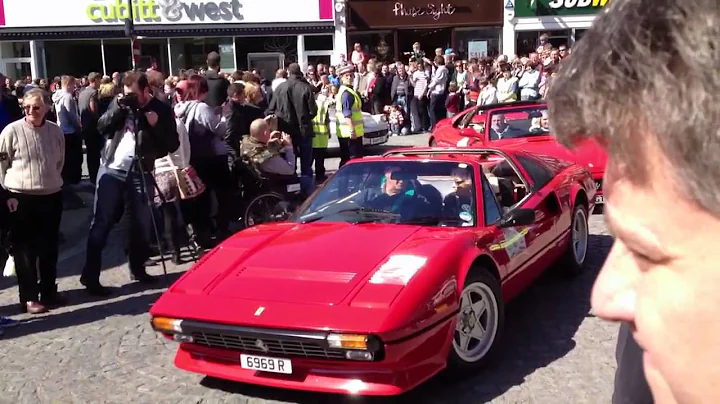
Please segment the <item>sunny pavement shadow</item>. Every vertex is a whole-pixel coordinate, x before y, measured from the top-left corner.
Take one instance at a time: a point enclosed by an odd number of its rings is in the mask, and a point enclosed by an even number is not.
[[[561,358],[575,348],[574,336],[585,318],[589,317],[591,288],[612,244],[611,236],[591,234],[587,258],[588,270],[577,278],[567,278],[551,268],[517,298],[506,306],[506,321],[502,344],[497,356],[485,368],[473,373],[458,376],[443,372],[415,389],[401,396],[385,398],[355,397],[283,390],[222,380],[206,376],[200,384],[209,388],[271,400],[313,404],[320,403],[412,403],[416,404],[465,403],[485,403],[501,396],[511,388],[522,384],[527,376]]]

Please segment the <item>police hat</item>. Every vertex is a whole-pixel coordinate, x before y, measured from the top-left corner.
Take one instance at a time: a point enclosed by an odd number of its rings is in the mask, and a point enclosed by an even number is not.
[[[354,73],[354,67],[351,65],[346,65],[348,66],[344,66],[337,69],[336,74],[339,76],[341,76],[348,73]]]

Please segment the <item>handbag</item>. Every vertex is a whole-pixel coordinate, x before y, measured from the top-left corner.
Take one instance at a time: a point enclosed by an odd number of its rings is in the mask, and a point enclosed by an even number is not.
[[[155,180],[157,184],[156,196],[155,199],[157,203],[163,203],[174,202],[178,197],[183,200],[195,198],[204,192],[206,187],[192,166],[181,169],[174,164],[172,159],[169,155],[164,157],[171,169],[155,174]]]

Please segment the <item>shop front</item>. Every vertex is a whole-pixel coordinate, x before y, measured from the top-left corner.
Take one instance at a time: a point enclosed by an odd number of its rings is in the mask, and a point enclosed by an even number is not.
[[[271,79],[275,70],[293,62],[307,63],[317,60],[330,62],[336,46],[334,0],[293,0],[293,7],[287,7],[287,0],[132,0],[135,31],[140,48],[140,57],[133,59],[131,40],[125,36],[124,21],[129,15],[128,0],[65,0],[57,5],[63,10],[58,13],[32,12],[46,8],[47,0],[0,0],[0,70],[12,78],[30,75],[34,77],[52,77],[63,74],[85,75],[92,70],[109,74],[134,68],[153,67],[165,73],[177,74],[179,70],[204,67],[207,53],[215,51],[221,55],[221,70],[229,72],[240,69],[260,69]],[[341,45],[344,53],[345,44],[343,31]]]
[[[366,54],[381,61],[408,60],[414,42],[419,42],[423,51],[431,56],[436,48],[453,48],[460,58],[469,59],[475,57],[491,56],[499,54],[502,26],[502,3],[497,0],[459,0],[448,2],[434,3],[423,0],[389,1],[384,0],[349,0],[347,15],[348,58],[355,43],[359,43]]]
[[[581,38],[583,33],[591,26],[595,18],[596,13],[608,4],[610,0],[506,0],[505,11],[505,23],[503,27],[503,54],[510,55],[526,55],[537,50],[540,35],[547,34],[550,42],[556,47],[563,45],[571,46]]]

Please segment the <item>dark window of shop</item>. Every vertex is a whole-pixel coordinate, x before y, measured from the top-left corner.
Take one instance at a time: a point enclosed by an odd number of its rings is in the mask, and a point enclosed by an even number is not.
[[[317,51],[334,50],[333,35],[304,35],[304,45],[306,51]]]
[[[84,76],[91,72],[103,72],[103,66],[101,40],[55,40],[53,41],[45,41],[44,46],[47,71],[47,76],[51,78],[65,74],[80,77]],[[124,48],[120,49],[110,46],[106,40],[105,48],[106,58],[110,63],[106,64],[108,72],[128,70],[131,62],[129,58],[131,50],[129,40],[123,40]],[[113,62],[120,58],[122,62],[119,66]],[[127,59],[122,59],[123,54],[127,55]],[[117,57],[119,51],[121,56]]]
[[[238,70],[245,70],[253,68],[259,69],[262,76],[270,79],[274,78],[274,72],[278,69],[287,67],[290,63],[294,63],[298,61],[297,50],[297,36],[270,36],[266,37],[235,37],[235,45]]]
[[[574,41],[576,42],[580,40],[583,36],[587,30],[583,29],[576,29],[575,32],[574,37]]]
[[[412,46],[414,42],[419,42],[422,50],[428,58],[433,58],[438,47],[444,50],[450,47],[451,42],[452,28],[435,28],[433,29],[420,29],[398,30],[398,44],[401,58],[404,62],[408,60],[412,51]]]
[[[478,28],[474,29],[455,29],[455,44],[454,49],[460,59],[468,60],[472,58],[477,58],[478,52],[488,57],[495,57],[499,55],[500,44],[501,28]]]
[[[390,62],[394,60],[394,40],[393,33],[389,31],[384,32],[362,33],[350,33],[348,36],[348,44],[350,48],[347,53],[347,60],[350,61],[354,44],[359,43],[367,59],[374,58],[382,62]]]
[[[543,34],[547,34],[549,38],[549,42],[556,48],[562,45],[568,45],[570,41],[571,31],[569,30],[560,30],[556,31],[536,31],[518,32],[516,36],[516,49],[517,55],[525,56],[536,51],[539,45],[539,37]]]

